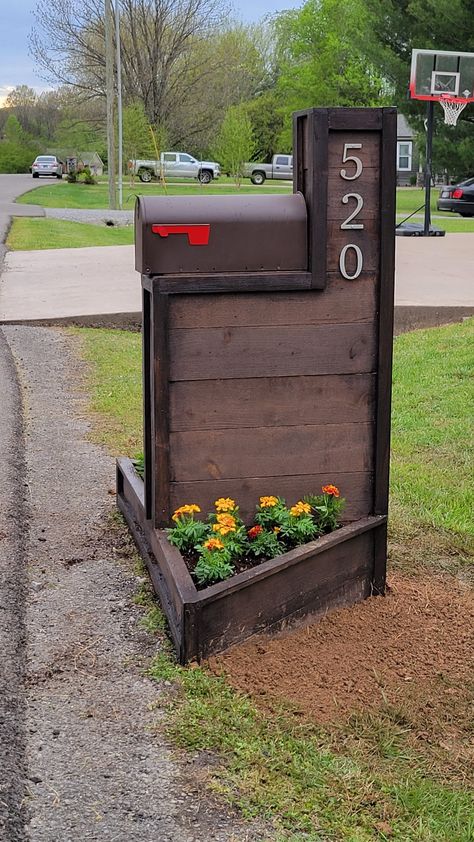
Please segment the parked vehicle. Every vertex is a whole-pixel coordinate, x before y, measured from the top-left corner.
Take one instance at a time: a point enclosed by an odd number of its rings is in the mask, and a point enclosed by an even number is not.
[[[254,185],[262,185],[266,179],[276,179],[293,180],[293,156],[286,154],[278,154],[273,156],[271,164],[251,163],[246,164],[244,170],[244,177],[249,177]]]
[[[129,161],[128,166],[130,172],[138,176],[142,182],[147,183],[154,178],[191,178],[198,179],[201,184],[206,184],[219,177],[221,173],[220,166],[217,162],[199,161],[187,153],[177,152],[165,152],[160,155],[160,160],[135,160]]]
[[[463,217],[474,217],[474,178],[470,178],[458,184],[441,187],[437,205],[437,209],[441,211],[451,211],[459,214]]]
[[[62,178],[64,165],[62,161],[53,155],[42,155],[37,156],[31,167],[32,178],[37,178],[41,176],[52,176],[60,179]]]

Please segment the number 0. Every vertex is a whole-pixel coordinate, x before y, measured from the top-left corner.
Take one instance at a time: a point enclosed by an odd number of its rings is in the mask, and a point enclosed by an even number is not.
[[[346,244],[343,248],[340,254],[339,262],[339,266],[341,273],[346,280],[354,280],[358,278],[362,271],[363,265],[363,256],[360,247],[354,244]],[[351,275],[347,272],[346,265],[346,256],[349,249],[354,249],[357,257],[357,262],[355,272]]]

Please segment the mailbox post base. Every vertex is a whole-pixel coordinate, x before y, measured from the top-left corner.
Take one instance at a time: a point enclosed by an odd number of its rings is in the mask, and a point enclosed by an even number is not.
[[[337,607],[352,604],[374,594],[383,594],[385,586],[386,538],[386,516],[367,517],[345,526],[328,535],[201,591],[197,590],[179,552],[168,542],[164,531],[155,529],[145,515],[143,483],[129,459],[119,459],[117,465],[117,501],[148,569],[154,589],[165,612],[180,663],[203,659],[264,630],[279,631],[318,617]]]

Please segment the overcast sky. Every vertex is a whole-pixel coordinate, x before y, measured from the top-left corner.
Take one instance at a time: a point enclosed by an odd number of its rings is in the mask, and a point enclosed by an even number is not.
[[[17,85],[26,84],[39,91],[49,87],[41,77],[28,53],[28,36],[34,22],[33,11],[36,6],[36,0],[0,0],[0,105],[8,92]],[[304,0],[233,0],[233,5],[237,16],[245,22],[257,21],[264,16],[289,8],[301,6]]]

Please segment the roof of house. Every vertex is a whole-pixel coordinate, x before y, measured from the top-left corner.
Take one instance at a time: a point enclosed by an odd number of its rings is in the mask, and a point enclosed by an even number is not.
[[[103,164],[102,160],[97,152],[83,152],[78,155],[80,159],[86,166],[93,162]]]

